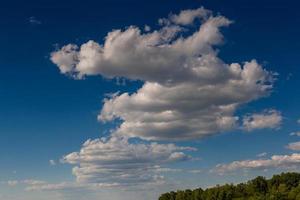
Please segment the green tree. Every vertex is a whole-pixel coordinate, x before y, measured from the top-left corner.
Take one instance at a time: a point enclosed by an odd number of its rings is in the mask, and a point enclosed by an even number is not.
[[[245,183],[241,183],[236,185],[230,184],[226,184],[222,186],[218,185],[214,187],[203,190],[202,188],[198,188],[194,190],[180,190],[176,192],[171,192],[162,194],[159,198],[159,200],[300,200],[300,173],[283,173],[279,175],[274,175],[271,179],[267,180],[264,177],[260,176],[256,178]]]

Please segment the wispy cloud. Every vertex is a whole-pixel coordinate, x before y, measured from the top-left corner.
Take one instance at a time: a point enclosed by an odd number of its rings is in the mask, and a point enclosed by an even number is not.
[[[300,131],[295,131],[297,132],[292,132],[291,131],[290,136],[300,136]]]
[[[49,164],[53,166],[56,165],[56,161],[54,160],[49,160]]]
[[[271,158],[267,159],[248,160],[236,161],[232,162],[228,164],[218,164],[213,171],[215,171],[221,174],[223,174],[227,172],[231,172],[243,169],[250,170],[258,169],[263,170],[274,168],[283,168],[288,169],[298,167],[300,167],[300,154],[296,153],[294,153],[290,155],[273,155]]]
[[[31,16],[28,20],[29,23],[33,25],[39,25],[43,23],[35,17],[33,16]]]
[[[267,153],[265,152],[263,152],[256,155],[258,157],[263,157],[267,156]]]

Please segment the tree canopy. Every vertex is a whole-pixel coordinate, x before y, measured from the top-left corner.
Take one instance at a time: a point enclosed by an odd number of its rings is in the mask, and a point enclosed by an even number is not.
[[[254,179],[249,181],[246,183],[241,183],[236,185],[232,184],[227,184],[220,186],[218,185],[214,187],[205,189],[199,188],[192,190],[189,189],[185,190],[179,190],[175,192],[174,191],[162,194],[159,198],[159,200],[300,200],[300,173],[290,172],[288,173],[283,173],[279,175],[275,175],[270,179],[266,179],[265,177],[259,176]]]

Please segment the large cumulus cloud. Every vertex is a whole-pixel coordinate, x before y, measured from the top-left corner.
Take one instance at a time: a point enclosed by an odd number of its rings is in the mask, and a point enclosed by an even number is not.
[[[77,78],[81,78],[88,75],[101,75],[108,78],[124,77],[128,79],[144,81],[144,85],[134,94],[125,93],[116,95],[109,99],[105,100],[103,108],[98,118],[103,121],[109,121],[120,118],[123,122],[115,133],[132,137],[138,137],[150,140],[175,139],[173,140],[200,138],[209,135],[232,129],[237,125],[239,117],[235,115],[236,109],[241,105],[268,95],[273,86],[274,74],[266,70],[254,59],[243,64],[235,63],[227,64],[218,57],[216,46],[222,44],[223,36],[220,29],[229,25],[231,21],[220,15],[214,16],[212,12],[203,8],[193,10],[185,10],[178,14],[171,14],[168,18],[160,19],[162,27],[151,32],[144,32],[137,27],[131,26],[123,30],[119,29],[108,33],[103,44],[92,41],[82,44],[80,48],[76,45],[70,44],[65,46],[51,54],[51,59],[59,68],[62,73],[71,75]],[[198,29],[194,31],[188,29],[191,23],[200,24]]]
[[[102,109],[98,116],[99,121],[106,122],[117,120],[122,121],[109,138],[89,140],[81,147],[80,151],[71,153],[63,157],[63,162],[74,165],[73,172],[77,179],[76,187],[81,184],[119,187],[126,186],[156,185],[165,182],[161,172],[177,170],[167,168],[169,163],[190,160],[186,152],[195,149],[188,147],[180,147],[173,144],[161,144],[152,141],[171,140],[183,140],[200,138],[226,131],[239,127],[240,120],[236,113],[237,109],[242,105],[269,95],[272,90],[275,78],[273,73],[263,68],[255,59],[241,63],[225,63],[219,56],[217,47],[223,43],[222,28],[229,26],[232,22],[224,16],[216,15],[204,8],[190,10],[184,10],[177,14],[171,14],[166,18],[159,19],[159,26],[156,30],[147,26],[147,32],[135,26],[130,26],[124,29],[113,30],[107,34],[103,43],[99,43],[91,40],[81,45],[68,44],[51,53],[51,61],[57,65],[61,73],[80,79],[92,75],[100,75],[106,78],[122,78],[142,81],[142,87],[133,93],[116,93],[105,99]],[[131,139],[136,137],[141,138],[133,143]],[[73,184],[62,184],[69,186],[74,187]],[[52,188],[57,185],[44,186]],[[142,140],[152,140],[151,142]]]

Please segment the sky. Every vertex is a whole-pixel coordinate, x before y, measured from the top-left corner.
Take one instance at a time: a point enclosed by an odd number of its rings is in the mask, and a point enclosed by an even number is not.
[[[295,0],[278,1],[262,0],[227,1],[207,0],[180,0],[150,1],[122,0],[98,1],[94,0],[78,1],[13,1],[1,3],[0,12],[0,43],[0,148],[0,200],[93,200],[97,199],[128,200],[154,200],[162,193],[172,190],[201,187],[205,188],[217,184],[242,182],[259,175],[267,177],[286,171],[300,171],[300,74],[299,47],[300,24],[299,3]]]

